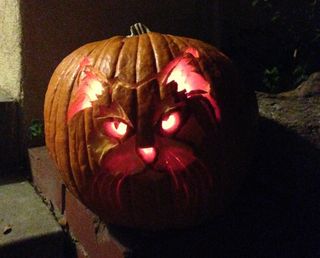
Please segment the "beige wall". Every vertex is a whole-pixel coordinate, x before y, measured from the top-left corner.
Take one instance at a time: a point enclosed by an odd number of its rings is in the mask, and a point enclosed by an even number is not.
[[[19,0],[0,0],[0,91],[13,98],[18,99],[20,95],[21,71],[21,30]]]

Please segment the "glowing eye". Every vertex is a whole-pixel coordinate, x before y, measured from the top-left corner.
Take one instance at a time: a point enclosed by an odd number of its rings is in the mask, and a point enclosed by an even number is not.
[[[173,133],[179,128],[181,121],[180,113],[178,112],[173,112],[167,116],[166,117],[162,119],[161,127],[163,131],[167,134],[171,134]]]
[[[127,132],[128,126],[124,122],[118,121],[106,121],[103,126],[104,126],[104,132],[108,135],[119,139],[125,136]]]

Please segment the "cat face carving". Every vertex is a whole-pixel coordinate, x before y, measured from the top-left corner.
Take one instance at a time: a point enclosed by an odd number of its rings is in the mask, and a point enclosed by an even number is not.
[[[207,200],[214,183],[214,173],[210,170],[214,167],[204,152],[211,152],[216,148],[208,148],[208,143],[217,144],[217,129],[219,125],[220,111],[214,99],[210,93],[210,85],[202,73],[197,59],[199,55],[197,49],[189,48],[167,65],[161,72],[135,84],[125,82],[118,78],[107,80],[101,73],[90,66],[90,61],[85,59],[82,63],[78,79],[78,88],[68,111],[68,122],[72,121],[74,116],[88,108],[92,108],[94,129],[90,136],[89,144],[90,154],[98,165],[95,177],[92,181],[92,187],[97,192],[95,196],[114,209],[121,209],[122,205],[123,185],[127,179],[137,174],[165,174],[170,180],[170,190],[180,196],[174,204],[188,206],[193,202],[200,203]],[[113,178],[111,184],[107,178]]]

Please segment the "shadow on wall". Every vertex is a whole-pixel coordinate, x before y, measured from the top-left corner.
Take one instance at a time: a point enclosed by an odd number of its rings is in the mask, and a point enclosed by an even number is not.
[[[255,161],[250,175],[233,205],[225,215],[214,220],[208,224],[191,230],[157,233],[129,231],[115,226],[110,226],[109,229],[119,240],[132,249],[132,257],[216,257],[224,257],[228,258],[237,257],[319,257],[320,253],[319,243],[320,239],[320,192],[319,188],[320,182],[320,150],[315,148],[295,134],[270,120],[261,119]]]
[[[200,14],[204,9],[199,8],[196,0],[178,1],[132,1],[116,0],[108,1],[104,0],[98,1],[78,1],[74,0],[64,1],[48,1],[21,1],[22,26],[23,34],[23,89],[24,93],[23,108],[23,120],[24,136],[32,120],[37,119],[42,120],[44,97],[49,80],[55,68],[66,55],[86,43],[103,39],[116,35],[129,35],[129,26],[139,21],[145,23],[151,30],[155,31],[200,38],[201,23]],[[37,137],[31,140],[24,137],[27,146],[35,146],[44,144],[43,137]]]

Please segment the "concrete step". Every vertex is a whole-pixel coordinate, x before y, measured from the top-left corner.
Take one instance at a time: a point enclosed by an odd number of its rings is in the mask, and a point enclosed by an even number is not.
[[[7,258],[12,257],[53,258],[63,257],[64,233],[60,226],[56,221],[42,200],[37,194],[34,189],[28,181],[12,182],[6,182],[0,179],[0,253],[0,257]]]

